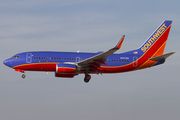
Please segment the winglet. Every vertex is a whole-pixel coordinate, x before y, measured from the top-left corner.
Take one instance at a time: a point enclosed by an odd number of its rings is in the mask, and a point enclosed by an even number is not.
[[[125,35],[123,35],[117,44],[113,49],[112,47],[112,50],[116,50],[120,49],[121,46],[125,37]]]

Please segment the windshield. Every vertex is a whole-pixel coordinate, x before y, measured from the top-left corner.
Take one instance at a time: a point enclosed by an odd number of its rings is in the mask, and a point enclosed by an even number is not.
[[[15,58],[16,59],[20,57],[18,56],[14,56],[11,58]]]

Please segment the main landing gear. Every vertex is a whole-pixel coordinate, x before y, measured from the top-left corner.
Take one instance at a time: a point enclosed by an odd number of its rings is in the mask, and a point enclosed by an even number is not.
[[[88,83],[91,78],[91,77],[88,73],[86,76],[85,74],[84,82],[87,83]]]

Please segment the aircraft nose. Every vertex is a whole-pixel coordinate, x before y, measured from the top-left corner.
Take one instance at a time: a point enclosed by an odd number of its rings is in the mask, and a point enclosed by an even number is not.
[[[7,60],[4,60],[3,64],[6,65],[7,65]]]
[[[10,67],[12,63],[13,62],[9,59],[5,60],[4,60],[3,64]]]

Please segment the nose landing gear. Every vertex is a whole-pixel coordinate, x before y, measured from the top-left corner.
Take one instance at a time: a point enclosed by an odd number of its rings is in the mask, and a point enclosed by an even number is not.
[[[22,74],[22,75],[23,80],[26,76],[25,74]]]
[[[91,78],[91,76],[87,74],[86,76],[85,74],[84,82],[87,83],[88,83]]]

